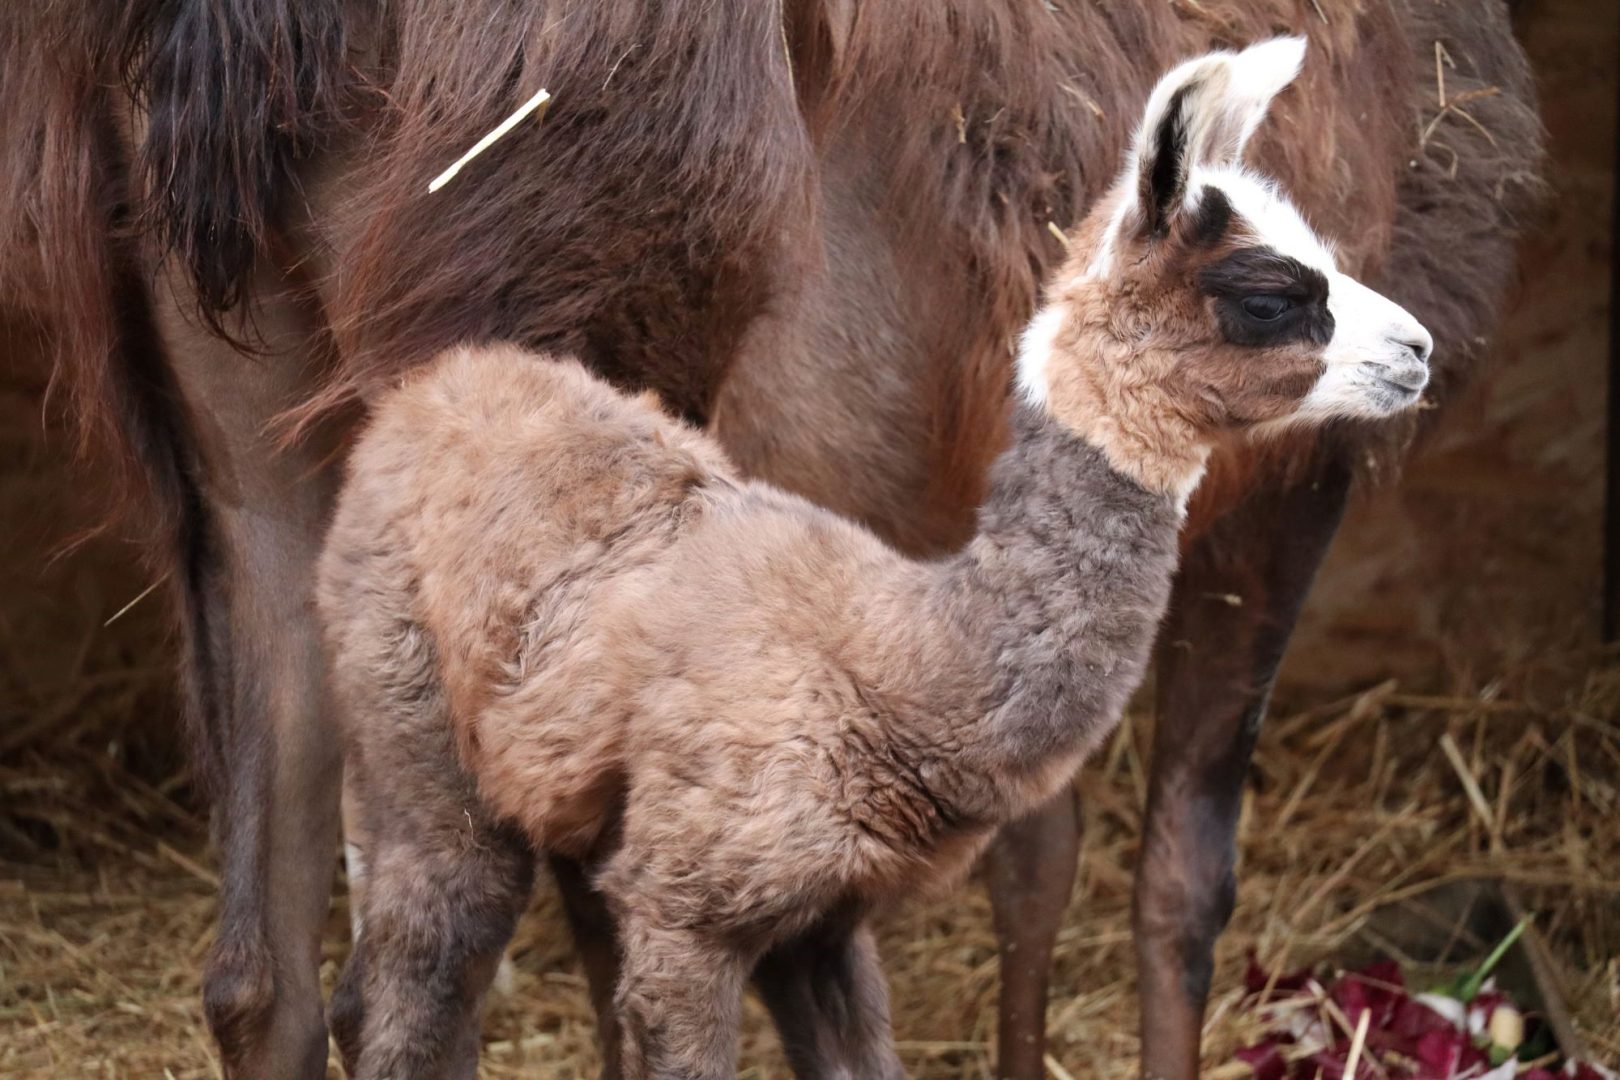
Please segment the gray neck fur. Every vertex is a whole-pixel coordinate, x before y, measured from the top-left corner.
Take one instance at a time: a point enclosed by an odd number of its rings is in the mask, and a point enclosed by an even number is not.
[[[984,738],[975,740],[988,776],[999,776],[995,801],[1046,797],[1039,789],[1062,783],[1112,728],[1141,679],[1170,590],[1182,513],[1169,496],[1152,493],[1111,468],[1103,455],[1037,408],[1019,401],[1012,420],[1013,442],[994,465],[975,540],[942,568],[940,603],[966,639],[984,643],[990,668],[981,710]]]

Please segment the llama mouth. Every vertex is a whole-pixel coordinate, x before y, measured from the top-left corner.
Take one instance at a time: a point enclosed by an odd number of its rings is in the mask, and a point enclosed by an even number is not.
[[[1422,363],[1375,363],[1364,365],[1363,370],[1382,385],[1418,393],[1422,391],[1429,381],[1430,375],[1428,367]]]
[[[1427,379],[1412,385],[1379,375],[1371,376],[1378,389],[1384,393],[1394,407],[1401,407],[1417,402]]]

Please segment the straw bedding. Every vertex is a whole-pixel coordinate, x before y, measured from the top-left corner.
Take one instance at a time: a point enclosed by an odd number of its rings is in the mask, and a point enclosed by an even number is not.
[[[1253,1017],[1237,1008],[1246,953],[1276,967],[1326,959],[1358,944],[1368,915],[1379,903],[1458,876],[1491,875],[1520,885],[1565,969],[1565,992],[1599,1061],[1620,1061],[1620,750],[1620,654],[1564,657],[1566,680],[1545,696],[1421,696],[1384,683],[1359,695],[1275,713],[1260,744],[1241,831],[1241,884],[1237,916],[1221,944],[1206,1059],[1212,1075],[1244,1076],[1229,1052],[1255,1036]],[[97,687],[45,736],[6,760],[0,780],[8,812],[0,837],[0,1074],[17,1078],[73,1075],[203,1077],[215,1074],[199,1015],[196,972],[211,929],[214,885],[203,823],[179,777],[143,779],[115,732],[93,721],[98,706],[117,714],[150,675],[111,664],[84,675]],[[1087,810],[1084,861],[1055,965],[1050,1073],[1055,1077],[1127,1077],[1135,1067],[1129,892],[1142,804],[1147,723],[1128,723],[1080,781]],[[970,884],[939,900],[895,913],[881,923],[902,1054],[913,1076],[945,1078],[990,1076],[996,958],[983,891]],[[485,1076],[585,1077],[597,1068],[590,1009],[553,895],[543,888],[514,942],[515,975],[486,1018]],[[786,1076],[761,1009],[751,1004],[741,1059],[746,1077]],[[329,979],[345,952],[345,910],[340,896],[323,950]]]

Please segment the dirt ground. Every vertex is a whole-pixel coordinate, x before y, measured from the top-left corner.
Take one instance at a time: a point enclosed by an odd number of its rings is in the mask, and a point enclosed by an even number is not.
[[[1404,483],[1359,500],[1313,596],[1259,748],[1241,829],[1239,910],[1219,949],[1205,1075],[1242,1080],[1229,1052],[1254,1036],[1254,1020],[1238,1007],[1246,954],[1275,967],[1344,957],[1373,946],[1366,920],[1380,905],[1436,883],[1480,874],[1520,887],[1561,969],[1562,988],[1597,1059],[1620,1066],[1620,651],[1597,646],[1610,225],[1620,0],[1528,0],[1521,30],[1539,70],[1552,142],[1554,199],[1524,254],[1523,292],[1508,322],[1495,371],[1453,408],[1440,434],[1408,465]],[[195,970],[210,940],[216,883],[205,831],[175,740],[169,641],[130,554],[104,538],[62,553],[63,521],[88,521],[93,495],[59,443],[40,440],[42,405],[38,376],[0,369],[0,1076],[215,1077],[199,1010]],[[1151,725],[1135,716],[1080,778],[1087,815],[1084,859],[1054,970],[1050,1072],[1056,1080],[1134,1076],[1136,1011],[1128,916]],[[996,960],[983,890],[973,884],[888,917],[880,928],[902,1054],[912,1075],[943,1080],[991,1075]],[[550,891],[543,886],[514,943],[514,976],[489,1011],[484,1075],[583,1078],[597,1067],[585,987]],[[761,1009],[751,1002],[741,1061],[746,1078],[786,1076]],[[329,979],[346,951],[346,910],[340,894],[322,954]]]

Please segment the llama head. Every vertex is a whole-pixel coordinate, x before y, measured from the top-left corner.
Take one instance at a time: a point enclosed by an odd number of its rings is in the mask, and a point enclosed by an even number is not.
[[[1227,436],[1342,418],[1381,418],[1415,405],[1426,383],[1432,339],[1406,310],[1339,271],[1332,251],[1273,182],[1245,168],[1242,153],[1276,95],[1297,77],[1306,43],[1298,37],[1275,39],[1238,52],[1213,52],[1182,64],[1163,77],[1150,95],[1123,174],[1071,237],[1069,259],[1049,285],[1046,304],[1024,335],[1017,376],[1024,395],[1101,448],[1116,465],[1151,486],[1185,496],[1196,483],[1211,445]]]

